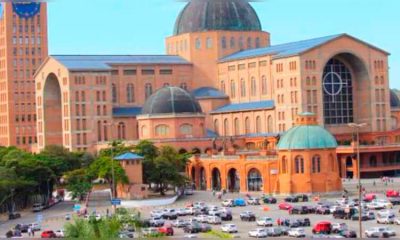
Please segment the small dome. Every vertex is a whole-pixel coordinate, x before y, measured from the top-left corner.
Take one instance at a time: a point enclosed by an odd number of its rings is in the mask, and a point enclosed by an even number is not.
[[[400,108],[400,101],[399,96],[396,92],[395,90],[391,90],[390,93],[390,104],[392,108]]]
[[[255,11],[247,0],[191,0],[180,13],[176,21],[174,31],[174,35],[193,32],[199,32],[216,30],[237,31],[261,31],[261,23]]]
[[[281,138],[277,146],[278,150],[295,150],[318,149],[324,149],[337,148],[337,142],[333,135],[321,126],[317,125],[301,125],[292,128],[285,133]]]
[[[216,88],[208,87],[202,87],[194,90],[192,93],[197,99],[202,98],[227,98],[227,95],[226,95],[217,89]]]
[[[142,114],[165,114],[188,113],[202,113],[202,110],[199,104],[191,94],[183,89],[178,87],[164,87],[156,92],[147,99],[142,109]]]

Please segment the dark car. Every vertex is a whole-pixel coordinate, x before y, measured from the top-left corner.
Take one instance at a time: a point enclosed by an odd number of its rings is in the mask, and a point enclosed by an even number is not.
[[[21,218],[21,214],[19,213],[13,212],[15,213],[9,213],[8,218],[10,220],[12,220],[16,219]]]
[[[370,220],[369,216],[365,213],[362,213],[361,217],[361,221],[366,221]],[[356,214],[352,215],[351,220],[356,221],[360,220],[359,219],[359,216],[357,212]]]
[[[309,211],[308,207],[304,206],[296,206],[290,209],[289,210],[289,214],[308,214],[309,212]]]
[[[300,194],[295,196],[296,197],[298,202],[308,202],[309,200],[308,196],[304,194]]]
[[[304,218],[302,219],[297,219],[298,223],[299,221],[300,226],[304,227],[311,226],[311,223],[309,218]]]
[[[330,214],[330,209],[328,207],[324,206],[319,206],[315,209],[315,213],[317,214],[326,215]]]
[[[177,211],[176,213],[175,209],[169,209],[167,210],[162,215],[163,219],[174,220],[176,220],[178,216]]]
[[[400,205],[400,197],[392,197],[388,198],[389,201],[394,205]]]
[[[29,226],[28,224],[17,224],[14,229],[17,230],[18,230],[23,233],[24,233],[28,232]]]
[[[339,235],[343,236],[345,238],[357,238],[357,233],[355,231],[351,230],[347,230],[339,232]]]
[[[206,233],[204,232],[210,232],[212,229],[210,225],[206,224],[200,224],[200,232]]]
[[[288,231],[291,229],[285,226],[281,226],[279,227],[283,236],[288,236]]]
[[[202,229],[199,223],[192,223],[187,225],[183,228],[183,229],[185,233],[189,233],[194,234],[192,233],[197,233],[201,232]]]
[[[249,211],[247,211],[240,214],[240,219],[243,221],[256,221],[256,217],[255,214]]]
[[[285,200],[283,201],[288,202],[298,202],[298,198],[295,196],[289,196],[283,199]]]
[[[266,204],[275,204],[277,203],[277,199],[273,197],[265,197],[264,199],[263,197],[263,202]]]
[[[221,214],[220,212],[220,217],[222,221],[232,221],[232,214],[223,212]]]
[[[355,208],[351,208],[346,210],[344,209],[338,209],[333,212],[333,217],[336,219],[351,219],[354,214],[355,214],[357,210]]]

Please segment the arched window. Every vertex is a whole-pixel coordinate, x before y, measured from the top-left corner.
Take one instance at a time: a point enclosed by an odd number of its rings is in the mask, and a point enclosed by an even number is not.
[[[315,155],[314,157],[313,155],[312,162],[312,173],[320,173],[321,171],[321,157],[319,155]]]
[[[255,169],[251,169],[249,172],[247,177],[248,181],[248,191],[262,191],[263,186],[263,182],[261,174],[259,170]]]
[[[261,82],[262,86],[261,88],[262,88],[261,90],[263,95],[266,95],[267,93],[267,80],[266,76],[263,75],[261,78]]]
[[[104,141],[108,141],[108,128],[107,121],[104,121],[103,129],[104,131],[103,136],[104,134]]]
[[[247,134],[251,133],[251,130],[250,121],[249,117],[246,117],[245,120],[245,134]]]
[[[147,135],[147,128],[144,124],[141,128],[141,135],[142,137],[146,137]]]
[[[272,116],[268,116],[267,123],[267,131],[268,133],[272,133],[274,130],[273,125],[273,121]]]
[[[226,89],[225,91],[225,83],[222,79],[220,88],[223,93],[225,93]]]
[[[219,135],[219,123],[218,119],[215,119],[214,122],[214,130],[217,135]]]
[[[167,125],[161,124],[162,125],[157,125],[155,129],[155,133],[157,137],[163,137],[168,136],[169,132],[169,127]]]
[[[201,47],[201,41],[198,37],[195,41],[195,45],[196,49],[200,49]]]
[[[230,39],[230,48],[234,48],[235,46],[235,39],[236,38],[232,37]]]
[[[235,81],[233,80],[231,80],[231,97],[234,98],[236,97],[236,90]]]
[[[256,118],[256,133],[261,133],[262,132],[261,125],[261,118],[262,117],[258,116]]]
[[[153,92],[152,88],[152,84],[148,83],[146,83],[145,86],[145,97],[146,99],[152,95],[152,90]]]
[[[206,48],[210,49],[211,47],[212,49],[212,38],[208,37],[206,40]]]
[[[256,85],[256,81],[255,77],[252,77],[251,80],[251,96],[256,96],[256,90],[257,86]]]
[[[260,48],[260,39],[258,36],[255,41],[255,46],[256,48]]]
[[[192,135],[193,130],[193,126],[189,124],[182,124],[180,127],[180,133],[184,135]]]
[[[243,50],[244,46],[243,37],[240,37],[239,40],[239,49],[242,50]]]
[[[116,86],[113,82],[112,87],[112,102],[115,103],[117,102],[117,91]]]
[[[224,35],[221,39],[221,45],[223,49],[226,49],[227,45],[226,41],[226,37]]]
[[[331,59],[327,64],[324,69],[322,84],[323,88],[324,112],[324,116],[325,124],[329,125],[334,124],[345,124],[353,122],[353,88],[351,71],[344,63],[337,59]]]
[[[296,174],[300,174],[304,173],[304,158],[301,156],[296,156],[295,161],[295,172]]]
[[[127,94],[127,102],[130,103],[134,102],[134,85],[131,83],[130,82],[127,86],[127,90],[126,88]]]
[[[239,120],[240,119],[236,118],[234,120],[234,134],[235,136],[240,135],[240,127]]]
[[[228,119],[224,119],[224,136],[229,136],[230,135],[229,130],[229,128]]]
[[[282,161],[281,168],[281,172],[284,174],[288,173],[287,168],[287,160],[286,156],[283,156]]]
[[[241,87],[240,91],[241,89],[241,97],[246,97],[246,83],[244,79],[241,79],[241,84],[240,89]]]
[[[248,49],[252,48],[252,38],[248,37],[247,40],[247,47]]]
[[[125,138],[126,140],[126,131],[125,124],[124,122],[120,122],[118,125],[118,139],[124,140]]]
[[[101,121],[98,121],[97,124],[97,133],[99,143],[101,140],[102,142],[102,128]]]

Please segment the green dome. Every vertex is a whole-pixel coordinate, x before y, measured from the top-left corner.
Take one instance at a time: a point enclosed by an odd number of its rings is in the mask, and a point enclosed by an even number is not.
[[[278,150],[293,150],[316,149],[322,149],[337,148],[337,142],[333,135],[321,126],[317,125],[301,125],[292,128],[285,133],[281,138],[277,146]]]

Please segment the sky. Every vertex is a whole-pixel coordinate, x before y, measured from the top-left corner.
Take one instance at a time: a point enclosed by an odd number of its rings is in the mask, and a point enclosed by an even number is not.
[[[181,1],[169,0],[51,0],[48,4],[49,46],[50,54],[165,54],[164,38],[172,35],[174,23],[177,16],[186,3]],[[400,0],[266,0],[251,3],[258,14],[264,31],[270,32],[272,45],[276,44],[342,33],[346,33],[392,53],[389,57],[390,73],[390,87],[400,89]]]

